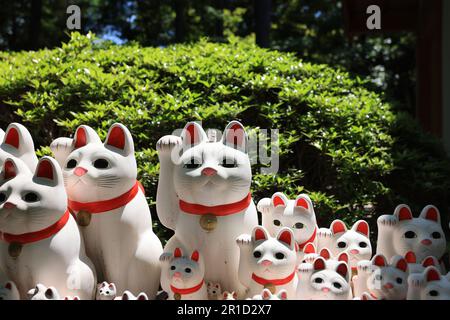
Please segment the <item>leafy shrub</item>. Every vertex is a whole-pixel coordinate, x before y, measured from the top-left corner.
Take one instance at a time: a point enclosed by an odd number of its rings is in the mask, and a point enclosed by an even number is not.
[[[0,104],[2,111],[0,126],[4,128],[10,121],[21,121],[31,130],[41,154],[49,153],[48,145],[56,136],[70,136],[81,123],[96,127],[102,139],[113,122],[121,122],[131,130],[135,139],[140,179],[146,188],[153,215],[159,168],[155,145],[158,138],[184,126],[187,121],[202,120],[205,128],[222,128],[232,119],[239,119],[249,128],[280,129],[280,169],[278,175],[259,174],[260,165],[254,165],[253,193],[256,201],[277,191],[283,191],[290,196],[307,191],[315,203],[319,222],[324,227],[337,217],[351,223],[360,218],[370,219],[372,226],[378,213],[390,213],[399,200],[404,201],[417,210],[431,201],[447,211],[450,186],[449,161],[435,140],[423,134],[408,116],[395,114],[376,94],[365,89],[364,81],[350,77],[346,72],[301,61],[292,55],[261,49],[248,42],[231,38],[228,44],[216,44],[203,40],[195,44],[170,46],[165,48],[143,48],[136,44],[120,46],[96,40],[92,34],[85,36],[74,33],[70,42],[57,49],[15,53],[0,52]],[[163,228],[158,228],[161,237],[168,237]]]

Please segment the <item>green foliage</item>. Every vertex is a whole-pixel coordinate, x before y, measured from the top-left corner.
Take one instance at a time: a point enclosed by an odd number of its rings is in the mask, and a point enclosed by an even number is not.
[[[49,153],[48,145],[55,137],[72,135],[79,124],[86,124],[96,128],[103,139],[112,123],[121,122],[131,130],[135,140],[140,179],[144,185],[154,214],[159,165],[155,148],[156,140],[184,126],[187,121],[202,120],[205,128],[222,128],[231,120],[238,119],[249,128],[280,129],[280,169],[277,175],[261,175],[259,164],[254,166],[253,193],[256,201],[279,190],[292,197],[300,192],[309,192],[316,205],[319,223],[324,226],[339,217],[350,223],[361,217],[374,221],[377,213],[391,212],[400,198],[416,209],[432,201],[437,205],[447,209],[449,185],[449,163],[436,141],[422,134],[407,115],[396,116],[377,94],[367,90],[364,82],[327,66],[306,63],[289,54],[261,49],[246,41],[233,38],[226,44],[215,44],[202,40],[195,44],[170,46],[166,48],[145,48],[135,44],[120,46],[96,40],[92,34],[84,36],[73,32],[71,41],[59,48],[34,52],[0,53],[0,107],[2,111],[0,126],[5,128],[10,121],[21,121],[31,130],[41,155]],[[164,230],[159,228],[160,235],[165,237]]]

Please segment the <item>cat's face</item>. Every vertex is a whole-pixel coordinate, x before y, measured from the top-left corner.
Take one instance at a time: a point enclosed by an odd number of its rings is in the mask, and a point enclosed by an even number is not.
[[[425,207],[418,218],[413,218],[410,208],[405,205],[401,205],[396,208],[394,215],[396,215],[399,221],[393,233],[393,245],[396,253],[403,256],[410,251],[414,252],[419,262],[428,256],[434,256],[440,259],[445,252],[446,242],[444,233],[441,226],[440,214],[437,208],[430,205]]]
[[[182,152],[180,158],[176,162],[174,177],[175,189],[180,199],[188,202],[211,206],[236,202],[245,198],[249,193],[251,182],[251,168],[249,158],[246,151],[247,136],[242,125],[237,122],[232,122],[226,127],[222,141],[216,142],[209,142],[205,132],[197,123],[190,122],[186,126],[181,133],[182,143]]]
[[[332,268],[328,267],[324,258],[318,257],[314,262],[314,271],[310,279],[310,286],[312,289],[311,296],[313,299],[330,300],[344,300],[348,298],[350,289],[349,280],[349,275],[347,263],[343,262],[339,262]]]
[[[0,166],[2,166],[6,159],[12,157],[21,159],[28,167],[32,171],[36,168],[37,160],[35,153],[33,140],[29,132],[23,125],[16,123],[12,123],[7,127],[6,133],[0,130]]]
[[[442,275],[440,273],[435,267],[431,266],[424,270],[424,279],[425,283],[420,293],[421,300],[450,300],[450,283],[449,278]]]
[[[176,248],[174,252],[173,258],[170,263],[169,266],[168,276],[172,285],[178,288],[185,288],[192,287],[199,284],[203,280],[204,274],[204,267],[202,262],[198,251],[193,252],[190,257],[183,256],[181,249]]]
[[[358,262],[362,260],[369,260],[372,255],[372,249],[369,237],[369,226],[366,221],[360,220],[355,223],[350,230],[347,230],[345,223],[340,220],[334,220],[331,225],[330,229],[333,235],[334,240],[333,245],[330,249],[334,255],[344,252],[348,254],[350,266],[353,268],[356,267]]]
[[[251,259],[251,266],[253,273],[262,278],[271,279],[284,278],[290,276],[295,269],[297,258],[295,247],[295,242],[293,234],[291,230],[287,228],[282,228],[276,237],[271,237],[265,228],[259,226],[254,228],[253,233],[253,241],[254,247]]]
[[[117,293],[116,287],[114,283],[108,283],[105,281],[97,285],[97,300],[112,300],[116,297]]]
[[[87,126],[80,126],[77,130],[73,142],[74,149],[66,160],[63,171],[67,192],[71,200],[82,202],[87,202],[103,200],[114,198],[119,196],[130,190],[136,181],[137,169],[134,153],[134,146],[132,136],[126,127],[120,124],[114,124],[109,131],[105,143],[101,143],[100,139],[94,130]]]
[[[401,300],[406,298],[408,286],[407,280],[408,276],[408,265],[405,259],[399,256],[393,256],[390,266],[383,255],[375,255],[372,260],[372,264],[371,273],[367,280],[367,287],[372,294],[379,299],[396,300]]]
[[[222,294],[221,286],[220,283],[208,282],[207,285],[207,290],[208,296],[210,296],[212,298],[216,298]]]
[[[44,157],[39,162],[33,175],[26,165],[20,159],[7,159],[0,174],[0,230],[5,233],[20,234],[42,230],[57,222],[65,212],[67,208],[67,197],[65,192],[62,174],[58,164],[55,160],[49,157]]]
[[[306,194],[301,194],[294,200],[288,200],[286,196],[282,193],[278,192],[272,196],[271,201],[272,206],[271,215],[267,216],[263,216],[263,219],[270,217],[271,221],[263,224],[270,227],[271,234],[277,234],[284,227],[290,228],[293,232],[296,241],[301,244],[311,238],[317,226],[315,215],[312,202]]]

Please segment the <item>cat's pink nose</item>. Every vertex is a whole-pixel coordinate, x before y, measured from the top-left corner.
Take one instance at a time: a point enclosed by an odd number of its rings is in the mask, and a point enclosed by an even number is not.
[[[175,272],[173,275],[174,278],[181,278],[181,273],[179,272]]]
[[[268,266],[272,265],[272,262],[268,260],[263,260],[262,263],[263,266]]]
[[[432,244],[432,241],[428,239],[425,239],[420,242],[424,245],[428,245],[427,246]]]
[[[387,283],[383,286],[387,289],[392,289],[394,287],[393,284],[389,283]]]
[[[212,168],[208,167],[202,170],[202,175],[208,176],[212,176],[216,174],[217,172],[218,171]]]
[[[16,205],[10,202],[6,202],[4,205],[4,209],[11,209],[16,208]]]
[[[81,167],[77,167],[74,171],[74,174],[79,177],[83,176],[84,175],[89,171]]]
[[[326,293],[330,292],[330,289],[326,287],[322,288],[321,290]]]
[[[354,254],[359,254],[359,251],[357,249],[353,249],[349,251],[351,254],[356,255]]]

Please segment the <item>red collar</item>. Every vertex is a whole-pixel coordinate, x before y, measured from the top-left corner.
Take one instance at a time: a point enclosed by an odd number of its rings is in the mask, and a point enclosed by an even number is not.
[[[13,243],[26,244],[43,240],[52,236],[59,232],[66,224],[69,218],[70,214],[67,209],[63,215],[57,222],[50,226],[42,230],[33,232],[16,235],[7,233],[0,232],[0,238],[4,241],[9,243]]]
[[[175,286],[170,285],[170,287],[173,293],[177,293],[181,295],[185,295],[197,292],[199,290],[200,290],[204,283],[204,280],[202,280],[199,284],[193,287],[189,288],[182,288],[182,289],[174,287]]]
[[[290,282],[294,277],[296,273],[295,269],[294,272],[287,277],[282,279],[268,279],[262,278],[253,273],[252,275],[252,279],[256,282],[264,286],[264,285],[271,284],[278,286],[286,284]]]
[[[306,245],[306,244],[311,242],[312,243],[315,239],[317,231],[317,227],[316,226],[312,235],[309,239],[302,243],[301,244],[297,243],[298,247],[298,249],[296,245],[297,252],[298,251],[303,250],[303,249]]]
[[[91,202],[85,203],[69,200],[68,201],[68,205],[69,209],[73,212],[86,211],[92,214],[107,212],[124,206],[133,200],[138,193],[139,189],[144,192],[143,187],[140,182],[136,181],[135,185],[127,192],[118,197],[112,199],[101,201]]]
[[[241,212],[249,206],[252,200],[250,192],[245,198],[237,202],[228,204],[213,206],[206,206],[198,204],[194,204],[186,202],[182,200],[179,200],[179,206],[182,211],[190,214],[201,215],[211,214],[217,216],[225,216]]]

